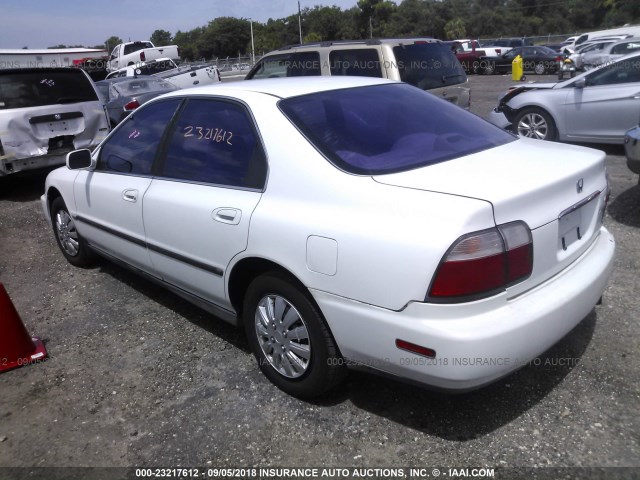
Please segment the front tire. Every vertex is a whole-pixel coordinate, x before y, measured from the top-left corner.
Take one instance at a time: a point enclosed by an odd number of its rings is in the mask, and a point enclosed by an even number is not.
[[[546,111],[536,107],[530,107],[522,110],[517,114],[514,120],[514,130],[519,136],[543,140],[554,140],[556,137],[556,129],[554,121]]]
[[[51,215],[52,225],[57,243],[60,249],[68,262],[77,267],[86,268],[92,266],[95,262],[95,256],[77,230],[75,223],[69,212],[67,207],[62,198],[58,197],[52,202],[51,209]]]
[[[488,75],[493,75],[495,72],[495,63],[491,62],[487,62],[483,69],[483,74]]]
[[[243,321],[249,342],[263,374],[280,389],[293,396],[305,399],[321,396],[339,383],[344,376],[345,370],[341,356],[321,313],[305,289],[287,276],[274,271],[257,277],[249,286],[243,304]]]

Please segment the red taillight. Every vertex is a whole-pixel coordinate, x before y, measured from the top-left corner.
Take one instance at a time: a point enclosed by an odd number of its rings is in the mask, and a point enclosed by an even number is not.
[[[140,54],[140,59],[142,62],[146,61],[146,56],[144,51],[141,51]]]
[[[442,260],[437,271],[427,297],[434,299],[453,299],[459,301],[487,296],[496,291],[526,278],[530,275],[533,267],[533,244],[530,229],[522,222],[514,222],[491,229],[467,235],[456,241]]]
[[[124,111],[131,111],[136,109],[141,106],[140,105],[140,104],[136,98],[133,99],[133,100],[124,105],[124,108],[123,106]]]
[[[435,350],[425,347],[408,342],[400,339],[396,339],[396,347],[402,350],[405,350],[425,357],[434,358],[436,354]]]

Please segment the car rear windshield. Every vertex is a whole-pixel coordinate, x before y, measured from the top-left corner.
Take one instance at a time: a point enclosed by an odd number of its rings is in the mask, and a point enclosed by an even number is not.
[[[453,53],[450,47],[440,42],[418,43],[396,46],[393,50],[399,70],[401,80],[424,90],[462,83],[466,82],[467,78],[463,68]]]
[[[151,43],[149,42],[134,42],[129,44],[125,44],[124,49],[124,55],[127,55],[134,52],[148,48],[153,48]]]
[[[10,70],[0,71],[0,109],[8,109],[81,102],[98,100],[97,94],[90,81],[81,70],[70,68],[63,71],[59,70],[49,71],[45,69],[23,70]]]
[[[376,175],[405,171],[434,164],[491,148],[513,141],[515,137],[457,106],[406,84],[395,83],[322,92],[281,100],[279,104],[281,110],[306,137],[321,152],[337,167],[351,173],[369,175]]]

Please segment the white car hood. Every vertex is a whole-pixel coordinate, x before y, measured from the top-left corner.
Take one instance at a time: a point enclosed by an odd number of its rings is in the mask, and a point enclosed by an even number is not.
[[[533,229],[558,219],[560,213],[597,191],[602,191],[606,188],[605,161],[605,152],[588,148],[522,138],[496,148],[422,168],[394,174],[375,176],[374,180],[384,184],[443,193],[485,200],[492,203],[496,223],[501,224],[522,219]],[[580,181],[582,188],[577,188]]]

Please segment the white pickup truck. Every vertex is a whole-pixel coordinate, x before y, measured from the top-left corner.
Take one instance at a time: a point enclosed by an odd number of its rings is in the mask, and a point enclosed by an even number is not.
[[[220,75],[217,67],[209,65],[183,65],[177,66],[175,62],[168,58],[161,58],[159,59],[128,66],[109,73],[106,78],[127,77],[132,77],[140,75],[152,75],[163,79],[173,84],[179,88],[186,88],[212,84],[220,82]]]
[[[113,71],[124,67],[138,64],[161,58],[169,58],[176,61],[180,60],[178,45],[155,47],[151,41],[135,41],[133,42],[127,42],[117,45],[113,50],[109,58],[106,69],[108,71]]]
[[[479,42],[475,40],[465,39],[461,39],[454,41],[460,43],[460,45],[465,52],[473,52],[478,49],[485,51],[484,55],[490,57],[499,56],[509,51],[513,47],[503,46],[481,46]]]

